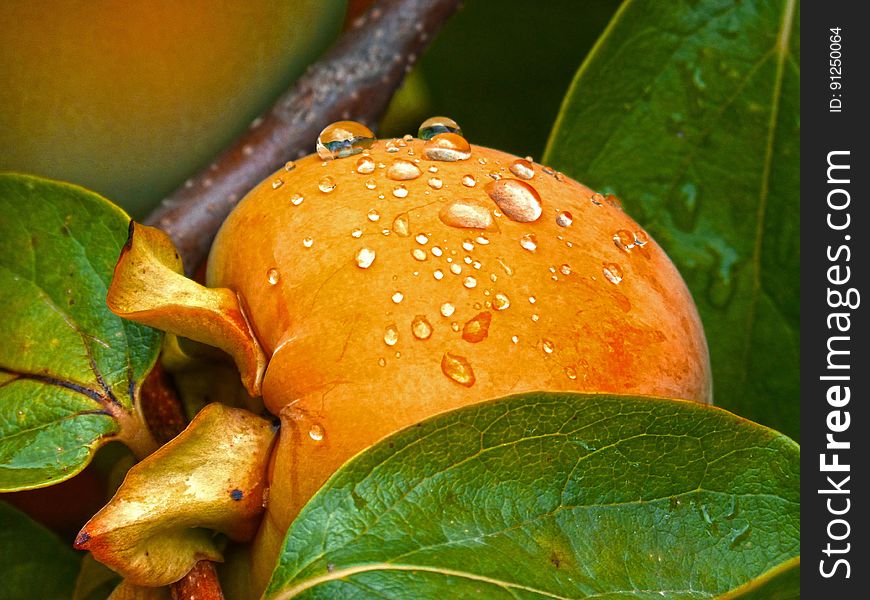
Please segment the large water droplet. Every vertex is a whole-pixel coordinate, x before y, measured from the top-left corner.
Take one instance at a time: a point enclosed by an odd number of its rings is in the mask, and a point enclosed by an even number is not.
[[[324,431],[323,427],[317,424],[313,424],[310,428],[308,433],[311,440],[318,442],[322,440],[324,436]]]
[[[409,226],[409,217],[407,213],[401,213],[395,217],[392,226],[392,230],[401,237],[407,237],[410,235]]]
[[[475,376],[470,363],[465,357],[453,354],[446,351],[442,358],[441,365],[442,372],[451,380],[465,387],[472,387],[475,382]]]
[[[387,170],[387,177],[392,180],[401,181],[413,180],[421,176],[422,172],[420,170],[414,163],[407,160],[397,159],[390,166]]]
[[[489,208],[485,205],[474,200],[468,199],[463,199],[450,202],[443,206],[439,212],[439,218],[445,224],[452,227],[461,228],[486,229],[492,226],[493,221]]]
[[[533,178],[535,174],[534,166],[527,160],[523,159],[517,159],[508,167],[512,174],[521,179],[528,180]]]
[[[487,312],[481,312],[465,323],[462,332],[462,338],[466,341],[472,343],[477,343],[488,337],[488,332],[492,317],[491,313]]]
[[[558,211],[556,218],[556,223],[561,227],[568,227],[572,225],[573,221],[573,217],[571,213],[567,211]]]
[[[387,346],[394,346],[398,341],[399,337],[399,333],[397,328],[395,324],[390,324],[385,330],[383,338],[384,341]]]
[[[336,187],[336,183],[334,179],[329,176],[325,176],[320,180],[318,184],[318,188],[321,192],[325,193],[329,193],[333,191]]]
[[[433,329],[431,324],[424,315],[416,315],[412,321],[411,326],[413,336],[417,339],[422,340],[426,340],[431,336]]]
[[[623,273],[619,265],[615,263],[605,263],[603,267],[603,274],[610,282],[614,284],[618,284],[622,281],[623,277]]]
[[[454,120],[447,117],[440,116],[437,116],[426,119],[420,126],[418,132],[418,137],[422,140],[428,140],[439,134],[446,133],[450,133],[457,134],[461,136],[462,132],[459,126]]]
[[[540,218],[542,211],[542,205],[540,196],[534,188],[524,181],[509,178],[491,182],[486,187],[486,192],[509,219],[519,222],[533,222]]]
[[[370,267],[374,261],[376,257],[376,252],[372,249],[364,247],[360,249],[357,253],[355,258],[356,260],[357,266],[363,269],[366,269]]]
[[[328,160],[345,157],[357,154],[370,147],[375,139],[374,133],[363,124],[353,121],[339,121],[329,125],[323,129],[317,139],[316,148],[318,155],[324,160]]]
[[[356,169],[357,173],[362,174],[371,174],[375,169],[375,161],[371,157],[367,156],[363,156],[357,161],[356,165]]]
[[[520,243],[521,247],[528,251],[533,252],[537,251],[537,238],[535,234],[531,233],[523,235],[520,239]]]
[[[275,285],[279,283],[280,279],[280,274],[278,270],[274,268],[272,268],[267,271],[267,280],[270,285]]]
[[[471,149],[469,143],[462,136],[452,133],[441,133],[433,137],[426,142],[424,146],[423,153],[426,158],[430,160],[449,162],[459,161],[468,159],[471,154]]]
[[[623,229],[615,232],[612,238],[616,247],[628,253],[635,246],[635,238],[632,232]]]

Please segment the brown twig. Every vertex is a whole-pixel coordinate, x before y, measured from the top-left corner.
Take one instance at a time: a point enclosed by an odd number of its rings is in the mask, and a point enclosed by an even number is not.
[[[217,575],[214,564],[209,561],[203,560],[196,563],[192,570],[183,578],[170,586],[172,600],[225,600],[222,591]]]
[[[338,43],[263,115],[255,120],[247,132],[209,166],[164,200],[145,222],[163,229],[170,235],[182,255],[187,273],[191,273],[205,258],[214,236],[225,218],[245,193],[288,160],[313,152],[316,138],[325,125],[335,120],[354,119],[374,128],[404,76],[443,23],[458,7],[460,0],[381,0],[356,21],[341,37]]]

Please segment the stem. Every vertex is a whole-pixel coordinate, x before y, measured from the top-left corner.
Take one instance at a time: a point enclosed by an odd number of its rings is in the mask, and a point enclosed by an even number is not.
[[[392,96],[419,55],[446,19],[458,8],[459,0],[380,0],[344,32],[335,46],[318,61],[265,113],[256,119],[242,136],[210,165],[165,199],[145,221],[169,234],[182,256],[186,272],[190,275],[205,258],[214,236],[229,212],[250,189],[290,159],[298,158],[313,151],[317,136],[324,126],[336,120],[354,119],[374,128],[387,107]]]
[[[213,562],[203,560],[198,562],[185,577],[170,586],[171,595],[173,600],[224,600],[224,598]]]

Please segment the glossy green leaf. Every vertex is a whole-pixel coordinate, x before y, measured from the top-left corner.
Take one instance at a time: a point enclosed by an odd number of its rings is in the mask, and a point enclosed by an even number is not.
[[[0,467],[0,491],[40,487],[70,478],[86,466],[99,444],[118,437],[143,455],[154,443],[134,405],[140,383],[157,359],[161,333],[123,320],[109,312],[105,302],[107,287],[120,251],[126,240],[129,217],[106,200],[79,187],[31,177],[0,174],[0,303],[5,311],[0,326]]]
[[[43,600],[68,600],[72,595],[80,562],[80,556],[48,530],[5,502],[0,501],[0,580],[0,598],[7,600],[28,600],[36,598]]]
[[[787,437],[716,408],[675,400],[541,393],[504,398],[438,416],[394,435],[351,460],[308,503],[290,529],[265,597],[272,600],[290,598],[587,598],[608,599],[711,598],[737,589],[799,555],[799,447]]]
[[[797,438],[799,434],[799,3],[793,0],[658,2],[651,0],[627,1],[577,74],[552,133],[544,161],[585,183],[622,196],[626,210],[648,229],[675,262],[692,291],[702,317],[710,346],[717,404]]]

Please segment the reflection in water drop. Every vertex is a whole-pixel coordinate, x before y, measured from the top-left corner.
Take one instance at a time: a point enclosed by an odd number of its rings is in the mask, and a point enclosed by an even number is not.
[[[470,144],[461,136],[453,133],[441,133],[431,138],[425,143],[423,151],[424,157],[430,160],[449,162],[454,162],[468,159],[471,154]]]
[[[486,192],[504,214],[510,219],[517,222],[533,222],[540,218],[542,211],[542,202],[539,194],[532,186],[524,181],[513,179],[502,179],[489,183],[486,187]]]
[[[432,334],[433,329],[431,324],[424,315],[416,315],[412,321],[411,326],[413,336],[417,339],[422,340],[428,339]]]
[[[462,356],[453,354],[446,351],[442,358],[441,365],[442,372],[451,380],[456,383],[465,387],[470,387],[474,385],[475,381],[475,374],[468,360]]]
[[[463,327],[462,334],[462,338],[466,341],[472,343],[477,343],[483,340],[488,336],[488,332],[492,317],[491,313],[487,312],[482,312],[467,321]]]
[[[357,253],[355,258],[356,260],[357,266],[363,269],[366,269],[370,267],[374,261],[376,257],[375,251],[369,248],[364,247],[360,249]]]
[[[345,157],[360,153],[365,149],[370,147],[374,141],[375,137],[372,131],[360,123],[353,121],[339,121],[329,125],[323,129],[317,139],[316,148],[318,155],[324,160],[328,160]]]
[[[459,126],[454,120],[447,117],[440,116],[437,116],[426,119],[420,126],[418,132],[418,137],[422,140],[426,141],[439,134],[446,133],[450,133],[457,134],[461,136],[462,132]]]

